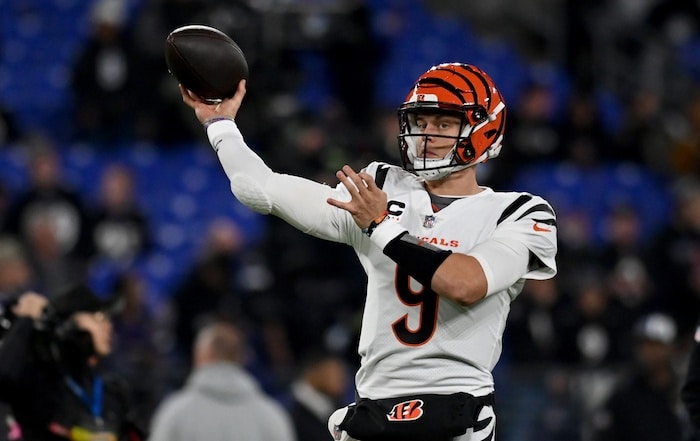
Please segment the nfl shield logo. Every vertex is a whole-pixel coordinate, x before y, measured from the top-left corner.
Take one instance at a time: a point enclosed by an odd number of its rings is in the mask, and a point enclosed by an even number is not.
[[[436,219],[434,215],[427,215],[424,217],[423,226],[426,228],[433,228],[435,224]]]

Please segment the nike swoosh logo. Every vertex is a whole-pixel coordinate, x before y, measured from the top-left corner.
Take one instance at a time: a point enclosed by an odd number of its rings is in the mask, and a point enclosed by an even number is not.
[[[490,417],[488,417],[480,421],[477,421],[475,425],[474,426],[474,432],[477,432],[482,430],[487,427],[492,420],[494,418]]]
[[[551,232],[551,230],[543,227],[541,227],[537,224],[539,223],[534,223],[533,228],[534,231],[539,232]]]

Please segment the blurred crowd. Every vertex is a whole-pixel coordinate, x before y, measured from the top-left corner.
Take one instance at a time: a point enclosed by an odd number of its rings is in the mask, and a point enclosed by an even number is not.
[[[178,149],[207,149],[202,129],[184,105],[162,58],[166,34],[180,25],[203,22],[229,33],[244,50],[250,67],[249,91],[238,121],[249,142],[274,169],[335,184],[334,172],[345,163],[358,167],[374,159],[397,163],[397,125],[395,107],[405,96],[388,96],[386,81],[405,93],[410,85],[401,81],[442,60],[475,63],[490,72],[505,92],[509,114],[502,156],[482,166],[482,182],[500,189],[521,190],[519,177],[542,166],[563,180],[580,172],[587,176],[611,165],[631,167],[649,177],[669,202],[652,214],[663,220],[649,230],[636,203],[650,197],[644,192],[592,216],[551,199],[559,219],[559,275],[550,281],[530,281],[513,305],[504,341],[504,355],[495,375],[501,375],[502,439],[573,440],[603,439],[615,415],[650,412],[647,403],[683,430],[689,430],[677,395],[700,310],[700,64],[700,7],[697,2],[608,0],[487,2],[334,0],[322,1],[95,0],[85,11],[82,37],[71,62],[65,86],[69,96],[48,124],[37,128],[32,107],[7,105],[0,96],[0,150],[18,157],[26,175],[26,185],[16,189],[0,176],[0,300],[32,288],[50,296],[87,277],[106,261],[114,273],[101,293],[123,295],[127,305],[115,320],[116,350],[110,365],[127,378],[147,422],[159,402],[184,381],[191,368],[192,345],[199,326],[213,316],[234,320],[245,332],[252,350],[245,363],[269,395],[289,406],[306,360],[321,351],[333,353],[351,368],[358,364],[355,352],[365,277],[349,248],[304,236],[276,218],[265,221],[263,238],[251,243],[232,219],[216,218],[209,222],[200,248],[178,268],[164,295],[153,295],[134,263],[154,249],[160,228],[138,196],[149,183],[137,180],[128,165],[115,162],[104,168],[88,189],[73,187],[61,172],[62,153],[77,142],[100,152],[155,145],[163,157]],[[416,23],[430,22],[440,29],[465,28],[478,47],[453,47]],[[40,12],[43,2],[6,2],[0,3],[0,14],[23,18]],[[615,399],[628,370],[635,370],[639,396]],[[341,385],[328,386],[341,401],[352,401],[352,379],[338,375]],[[604,200],[606,187],[587,188],[585,179],[579,189],[589,201]],[[510,50],[513,70],[496,70],[496,59]],[[541,415],[522,416],[533,402],[542,405]],[[11,45],[0,45],[0,59],[13,56]]]

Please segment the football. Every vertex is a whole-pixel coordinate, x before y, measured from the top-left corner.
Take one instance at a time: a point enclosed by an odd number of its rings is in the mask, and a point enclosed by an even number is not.
[[[219,102],[223,99],[233,96],[241,79],[248,79],[249,72],[247,61],[243,52],[237,44],[225,33],[215,28],[203,25],[187,25],[174,30],[167,36],[165,52],[166,64],[171,75],[186,88],[208,102]]]

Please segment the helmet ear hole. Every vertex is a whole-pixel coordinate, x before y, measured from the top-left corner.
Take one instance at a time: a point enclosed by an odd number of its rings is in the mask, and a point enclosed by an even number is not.
[[[455,152],[461,163],[467,163],[471,162],[474,158],[475,153],[474,149],[470,143],[466,139],[465,141],[460,142],[456,148]]]
[[[470,119],[471,119],[470,123],[473,127],[487,120],[489,116],[485,108],[481,106],[477,106],[475,109],[470,112]]]

